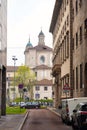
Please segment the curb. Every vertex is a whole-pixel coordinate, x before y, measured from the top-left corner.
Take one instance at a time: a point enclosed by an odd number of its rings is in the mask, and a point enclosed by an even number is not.
[[[29,112],[30,111],[26,112],[25,116],[22,121],[20,126],[19,126],[18,130],[21,130],[25,122],[27,117],[28,117]]]
[[[49,110],[58,116],[61,117],[61,116],[58,112],[54,111],[57,109],[53,110],[53,108],[48,108],[47,106],[48,111]]]

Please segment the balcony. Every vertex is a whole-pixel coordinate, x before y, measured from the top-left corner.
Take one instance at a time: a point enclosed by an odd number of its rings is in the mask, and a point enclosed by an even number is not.
[[[52,74],[54,77],[60,73],[61,71],[61,64],[55,64],[52,69]]]

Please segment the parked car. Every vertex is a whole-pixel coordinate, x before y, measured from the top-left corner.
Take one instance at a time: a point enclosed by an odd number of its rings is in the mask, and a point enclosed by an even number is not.
[[[83,130],[85,127],[86,129],[87,130],[87,102],[83,102],[85,103],[80,103],[76,105],[75,109],[73,110],[72,121],[72,126],[73,130],[77,130],[77,129],[81,130],[82,129]]]
[[[12,107],[19,105],[15,102],[10,102],[9,105],[11,107]]]
[[[73,110],[76,106],[78,103],[83,102],[87,102],[87,97],[81,97],[77,98],[73,98],[67,99],[62,99],[61,104],[62,105],[61,108],[62,106],[61,111],[61,118],[63,122],[67,124],[71,124],[72,119],[71,116],[73,114]]]
[[[25,106],[26,109],[29,109],[40,108],[40,104],[37,102],[27,102]]]
[[[20,108],[25,108],[26,104],[25,102],[20,102],[19,104]]]

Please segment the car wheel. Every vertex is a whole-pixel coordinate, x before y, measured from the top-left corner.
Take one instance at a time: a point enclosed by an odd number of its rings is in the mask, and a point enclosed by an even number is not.
[[[72,118],[72,124],[71,122],[72,128],[72,130],[77,130],[77,128],[76,128],[74,120]]]
[[[65,123],[65,121],[62,117],[62,122]]]
[[[82,130],[81,121],[78,120],[78,130]]]

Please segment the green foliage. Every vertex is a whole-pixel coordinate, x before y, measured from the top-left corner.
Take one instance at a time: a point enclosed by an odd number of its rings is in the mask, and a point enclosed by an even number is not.
[[[51,99],[42,99],[38,100],[29,100],[32,101],[38,101],[44,103],[53,103],[53,100]]]
[[[24,109],[20,109],[19,105],[18,107],[6,107],[6,114],[22,114],[26,112],[26,109],[22,108]]]
[[[23,101],[24,103],[24,99],[21,97],[22,98],[17,98],[13,101],[16,102],[18,102],[16,103],[20,102],[21,99],[21,103]]]
[[[37,100],[41,102],[53,103],[53,100],[51,99],[40,99],[42,100]]]
[[[24,86],[28,86],[30,80],[35,81],[35,73],[28,67],[24,65],[22,66],[20,66],[17,71],[16,74],[16,83],[19,84],[23,84]]]

